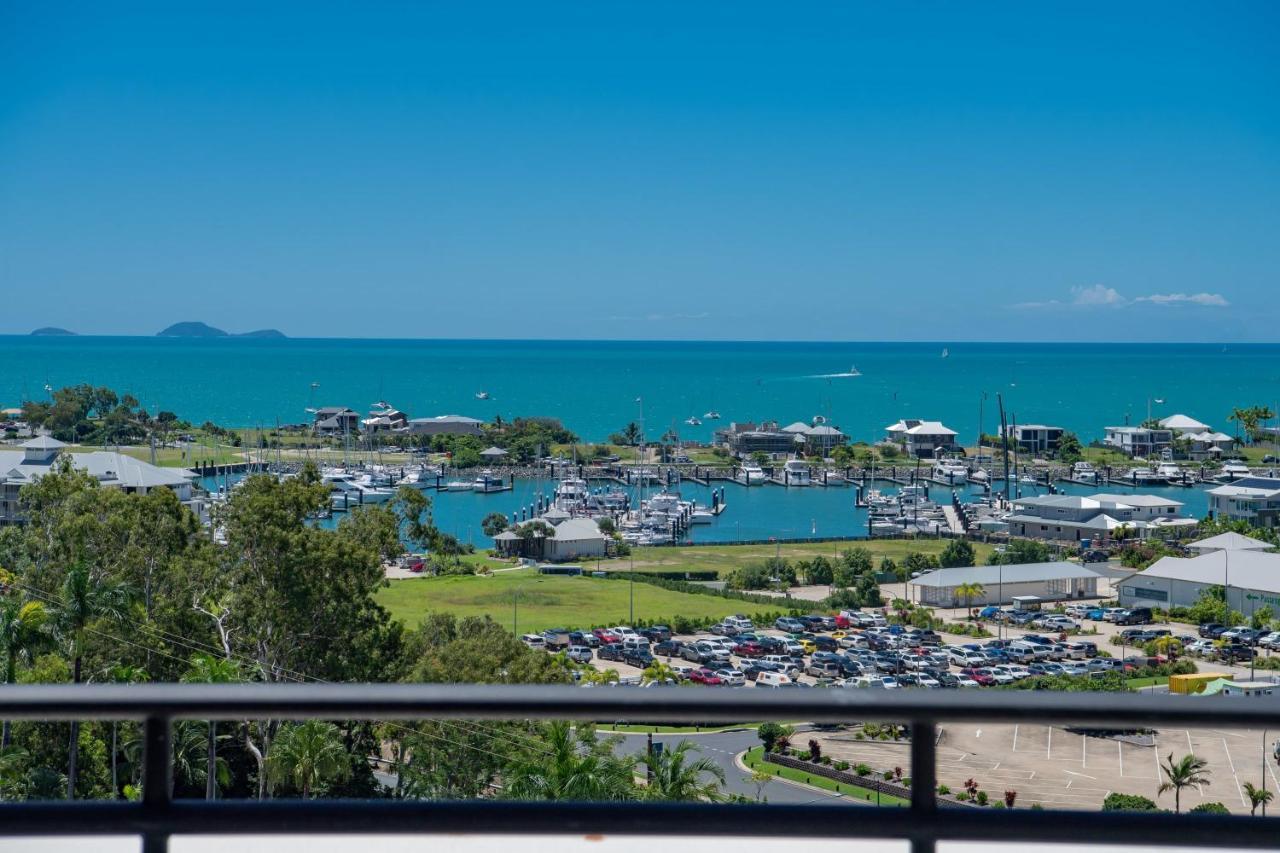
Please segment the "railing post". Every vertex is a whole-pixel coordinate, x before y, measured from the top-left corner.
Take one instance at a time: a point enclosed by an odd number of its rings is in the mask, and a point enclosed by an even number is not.
[[[937,726],[933,720],[913,720],[911,736],[911,812],[922,819],[920,826],[928,826],[936,808],[936,750]],[[936,840],[933,836],[923,837],[912,837],[912,853],[934,853]]]
[[[167,853],[168,829],[166,825],[168,809],[172,801],[171,719],[167,717],[148,717],[145,721],[144,735],[143,792],[143,811],[148,828],[142,836],[142,853]]]

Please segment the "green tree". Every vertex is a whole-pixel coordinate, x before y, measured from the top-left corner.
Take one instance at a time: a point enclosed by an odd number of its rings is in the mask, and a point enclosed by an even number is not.
[[[833,583],[834,575],[832,563],[826,557],[819,555],[808,562],[805,572],[808,583],[815,585],[829,585]]]
[[[48,620],[48,613],[42,603],[33,601],[23,602],[12,592],[0,602],[0,647],[3,651],[5,664],[4,679],[5,684],[15,684],[17,680],[17,664],[20,659],[30,659],[34,651],[43,646],[48,638],[44,630]],[[0,749],[10,745],[11,722],[6,718],[1,725],[3,730],[0,736]]]
[[[967,582],[957,586],[955,590],[955,594],[964,601],[970,617],[973,617],[972,599],[982,597],[986,591],[982,584],[975,582]]]
[[[975,565],[975,552],[971,543],[963,539],[954,539],[949,541],[939,557],[939,561],[942,567],[946,568],[957,567],[969,567]]]
[[[350,773],[350,764],[339,729],[331,723],[316,720],[283,726],[273,743],[267,765],[268,777],[274,791],[288,785],[299,792],[304,799],[311,799],[317,791],[332,783],[345,779]]]
[[[1243,787],[1244,791],[1250,802],[1251,808],[1251,817],[1255,814],[1260,805],[1263,810],[1263,815],[1265,816],[1265,806],[1272,801],[1275,794],[1271,791],[1254,785],[1250,782],[1244,782]]]
[[[224,684],[243,681],[239,666],[235,661],[206,654],[200,653],[192,656],[190,660],[190,667],[182,678],[182,682],[193,683]],[[206,800],[215,800],[217,795],[217,721],[210,720],[206,722],[207,734]]]
[[[1194,787],[1198,788],[1210,785],[1209,772],[1206,760],[1198,757],[1191,752],[1175,762],[1171,752],[1165,762],[1161,763],[1160,768],[1165,778],[1157,790],[1159,795],[1171,790],[1175,793],[1175,813],[1180,813],[1180,798],[1181,790],[1187,787]]]
[[[757,732],[766,753],[775,751],[775,747],[783,740],[788,738],[795,732],[792,727],[773,722],[765,722],[758,727]]]
[[[1159,807],[1155,802],[1144,796],[1119,793],[1111,793],[1104,799],[1102,811],[1158,811]]]
[[[617,755],[613,748],[615,741],[596,739],[590,727],[575,728],[567,721],[552,721],[543,724],[541,742],[546,749],[530,752],[516,761],[508,770],[504,795],[514,799],[532,800],[615,801],[637,799],[637,793],[634,780],[635,757]]]
[[[499,512],[492,512],[485,516],[481,523],[481,529],[485,536],[492,538],[505,531],[508,527],[509,523],[506,515]]]
[[[1064,432],[1060,438],[1057,450],[1057,458],[1064,463],[1071,464],[1083,460],[1083,447],[1079,438],[1073,432]]]
[[[691,754],[697,752],[698,748],[692,741],[682,740],[672,749],[666,749],[655,755],[642,756],[641,760],[649,766],[650,773],[644,797],[651,800],[693,802],[697,801],[716,802],[723,799],[719,786],[725,783],[725,772],[712,760],[706,757],[692,758]]]
[[[94,579],[85,564],[77,564],[68,570],[56,606],[55,619],[57,631],[65,644],[72,663],[72,683],[79,684],[82,680],[83,658],[89,626],[97,621],[118,622],[127,614],[131,591],[124,585],[104,578]],[[68,799],[75,799],[78,777],[78,760],[80,744],[80,722],[72,719],[70,726],[67,792]]]
[[[126,684],[135,684],[149,681],[149,674],[141,668],[122,663],[117,663],[108,668],[106,675],[107,680],[113,683]],[[118,798],[120,791],[118,772],[118,761],[120,748],[119,729],[119,721],[113,720],[111,730],[110,759],[112,799]]]
[[[987,561],[987,565],[1018,565],[1030,563],[1047,562],[1053,560],[1053,553],[1049,546],[1043,543],[1026,539],[1011,539],[1003,552],[992,552]]]
[[[639,445],[641,438],[641,431],[639,426],[634,422],[629,422],[623,429],[620,434],[621,440],[614,443],[633,447]]]

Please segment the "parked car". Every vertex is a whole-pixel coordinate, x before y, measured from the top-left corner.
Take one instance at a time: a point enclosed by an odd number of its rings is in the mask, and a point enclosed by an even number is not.
[[[645,669],[654,662],[654,658],[647,647],[641,648],[630,648],[624,647],[622,662],[640,669]]]
[[[525,634],[520,638],[522,643],[532,649],[539,650],[545,650],[547,646],[546,640],[541,635],[533,634]]]
[[[960,671],[960,675],[970,679],[981,686],[989,686],[995,684],[995,679],[989,672],[985,672],[979,668],[965,668]]]
[[[1228,626],[1218,623],[1205,623],[1198,626],[1198,634],[1201,638],[1210,639],[1219,639]]]
[[[621,638],[610,629],[602,628],[597,628],[592,632],[601,644],[611,644],[620,642]]]
[[[727,617],[723,620],[724,624],[732,626],[740,633],[754,631],[755,627],[751,619],[742,614],[738,614],[733,616]]]
[[[652,649],[652,653],[656,656],[668,657],[669,658],[679,656],[684,645],[680,640],[670,639],[655,644]]]
[[[730,668],[720,669],[715,671],[716,676],[720,679],[722,683],[728,686],[741,686],[745,685],[746,678],[743,672],[737,669]]]
[[[1240,643],[1229,643],[1218,648],[1215,653],[1216,657],[1225,662],[1246,662],[1252,660],[1255,655],[1255,651],[1251,646]]]
[[[829,636],[820,634],[813,637],[812,642],[816,650],[823,651],[833,652],[840,648],[837,640]]]
[[[709,629],[712,634],[728,637],[735,637],[740,631],[734,626],[725,622],[721,622],[713,625]]]
[[[570,660],[579,663],[589,663],[593,658],[593,653],[591,647],[579,645],[569,646],[567,654]]]
[[[841,676],[841,669],[839,665],[833,661],[813,661],[805,669],[806,674],[819,678],[835,678]]]
[[[598,647],[601,641],[593,632],[572,631],[569,635],[570,644],[575,645],[586,646],[593,649]]]
[[[664,642],[672,639],[672,633],[669,627],[660,625],[656,625],[640,629],[639,633],[654,643]]]
[[[1153,623],[1153,617],[1152,610],[1148,607],[1139,607],[1128,610],[1121,614],[1117,615],[1113,621],[1118,625],[1144,625]]]
[[[599,660],[622,662],[624,651],[620,643],[615,642],[613,643],[603,643],[596,651],[596,655]]]
[[[762,657],[765,653],[765,649],[758,643],[753,641],[751,642],[740,642],[734,645],[734,653],[742,657]]]
[[[807,630],[805,623],[793,617],[779,617],[774,624],[775,629],[790,633],[802,632]]]
[[[692,671],[689,676],[689,681],[696,684],[711,685],[717,686],[723,683],[721,678],[717,675],[715,671],[705,667],[701,667]]]
[[[1067,631],[1079,629],[1079,624],[1067,616],[1055,615],[1050,615],[1037,620],[1037,624],[1046,629],[1058,631]]]

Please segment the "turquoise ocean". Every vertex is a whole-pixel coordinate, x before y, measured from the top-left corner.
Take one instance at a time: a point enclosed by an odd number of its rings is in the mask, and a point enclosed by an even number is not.
[[[133,393],[151,410],[168,409],[194,421],[211,420],[230,427],[302,422],[310,405],[346,405],[361,411],[383,399],[413,415],[462,414],[480,418],[546,415],[557,417],[586,440],[600,440],[641,415],[651,438],[673,427],[685,439],[708,440],[715,423],[689,428],[682,421],[715,408],[728,421],[774,419],[784,424],[823,415],[857,440],[876,441],[886,425],[904,416],[941,420],[971,443],[979,425],[980,407],[987,433],[997,429],[996,394],[1020,423],[1042,422],[1067,427],[1088,441],[1101,437],[1104,426],[1132,422],[1182,411],[1229,433],[1228,413],[1237,405],[1269,404],[1280,398],[1280,345],[1116,344],[638,342],[429,340],[69,338],[0,337],[0,408],[45,394],[43,388],[86,382]],[[727,487],[728,511],[711,525],[693,528],[693,542],[866,535],[866,514],[855,508],[852,488]],[[435,516],[441,527],[479,546],[487,544],[478,523],[488,511],[516,512],[553,487],[546,481],[520,480],[514,493],[443,493],[435,496]],[[1208,504],[1202,489],[1144,489],[1182,500],[1189,515],[1203,516]],[[709,490],[686,482],[683,496],[709,504]],[[475,399],[481,389],[492,399]]]

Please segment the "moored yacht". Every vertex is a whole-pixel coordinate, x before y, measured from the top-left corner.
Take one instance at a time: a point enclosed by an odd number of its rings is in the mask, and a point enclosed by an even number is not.
[[[967,466],[957,460],[949,459],[940,459],[935,462],[932,471],[932,478],[951,484],[965,483],[969,478]]]
[[[504,491],[509,488],[505,480],[501,477],[496,475],[491,471],[486,469],[479,474],[474,481],[474,490],[479,492],[486,493]]]
[[[749,485],[757,485],[765,483],[768,479],[761,466],[749,463],[742,466],[739,473],[739,481]]]
[[[1230,460],[1223,463],[1219,479],[1233,480],[1249,476],[1251,472],[1247,465],[1238,460]]]
[[[811,486],[811,470],[807,462],[800,459],[791,459],[784,462],[783,477],[784,483],[789,486]]]

